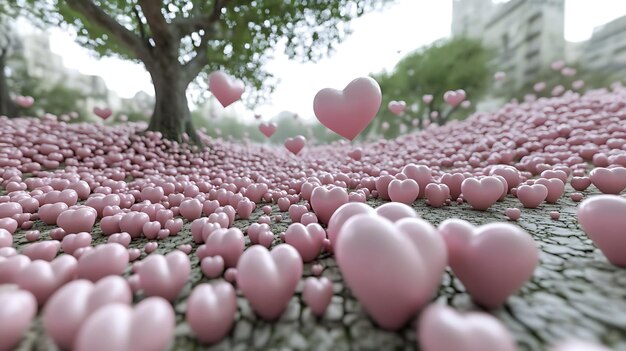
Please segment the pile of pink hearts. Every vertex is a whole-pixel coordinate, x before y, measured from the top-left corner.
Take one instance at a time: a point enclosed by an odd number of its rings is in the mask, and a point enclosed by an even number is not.
[[[301,297],[314,315],[323,316],[332,298],[333,285],[316,261],[323,255],[334,254],[344,282],[379,328],[397,330],[418,319],[419,342],[424,350],[459,350],[458,344],[445,344],[451,338],[483,350],[511,350],[515,347],[506,329],[490,315],[461,315],[442,306],[428,306],[436,296],[444,271],[448,266],[477,304],[487,308],[499,308],[531,278],[538,263],[538,249],[532,236],[512,222],[477,226],[451,217],[436,228],[418,216],[410,205],[423,202],[433,211],[453,205],[468,211],[494,211],[496,202],[513,199],[520,204],[501,214],[518,221],[526,211],[540,211],[550,204],[562,202],[565,195],[582,202],[577,210],[580,226],[614,266],[625,267],[626,199],[621,195],[626,187],[626,88],[616,87],[580,95],[570,91],[556,98],[508,104],[492,114],[478,113],[461,122],[457,121],[394,139],[362,144],[344,142],[307,146],[303,137],[288,139],[284,148],[200,136],[206,148],[166,140],[158,133],[135,134],[146,126],[136,123],[107,126],[100,124],[68,124],[49,114],[41,118],[0,119],[0,283],[0,326],[0,349],[9,349],[18,344],[37,316],[42,316],[44,332],[62,349],[142,350],[167,348],[173,340],[176,317],[173,304],[186,299],[185,319],[199,342],[213,344],[227,336],[236,321],[238,290],[259,317],[271,322],[280,318],[304,278]],[[193,269],[200,269],[207,279],[193,287],[188,297],[184,293]],[[159,244],[176,236],[190,239],[168,253]],[[317,103],[317,112],[332,116],[332,103]],[[268,123],[260,131],[271,136],[277,126]],[[376,199],[387,203],[373,210],[366,202]],[[312,263],[314,276],[303,277],[304,266]],[[289,224],[285,233],[277,233],[275,223]],[[460,327],[456,320],[465,320],[468,328]],[[489,335],[477,342],[475,335]],[[605,195],[588,196],[591,191]],[[558,212],[549,216],[558,221]]]

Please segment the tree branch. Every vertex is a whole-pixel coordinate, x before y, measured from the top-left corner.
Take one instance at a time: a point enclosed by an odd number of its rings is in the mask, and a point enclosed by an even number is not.
[[[154,40],[157,46],[167,46],[171,39],[172,35],[169,26],[161,12],[162,6],[162,0],[138,0],[138,4],[139,4],[150,28]]]
[[[136,6],[133,7],[133,12],[136,18],[138,24],[140,35],[144,42],[146,42],[149,46],[149,42],[146,34],[145,29],[138,10]]]
[[[203,37],[201,42],[195,51],[196,51],[196,56],[183,66],[183,73],[185,82],[190,83],[202,70],[208,63],[208,40]]]
[[[91,0],[65,0],[69,7],[85,16],[90,21],[107,30],[114,37],[126,48],[135,54],[138,58],[143,59],[149,56],[149,54],[146,48],[141,41],[139,37],[116,21],[106,13],[97,5]]]
[[[196,32],[203,30],[207,33],[215,34],[213,26],[220,18],[222,8],[223,8],[229,0],[215,0],[213,4],[213,9],[210,15],[206,16],[191,17],[176,19],[171,23],[175,26],[179,39]]]

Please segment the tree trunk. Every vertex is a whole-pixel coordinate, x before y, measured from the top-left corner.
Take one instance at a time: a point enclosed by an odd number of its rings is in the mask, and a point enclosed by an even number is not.
[[[0,55],[0,115],[11,117],[15,117],[17,114],[17,109],[11,98],[10,99],[9,91],[5,75],[5,57]]]
[[[151,75],[155,91],[155,105],[152,117],[149,124],[148,130],[161,132],[163,137],[180,142],[185,141],[183,135],[186,134],[191,142],[199,145],[200,141],[193,125],[186,95],[188,84],[184,78],[183,71],[179,64],[175,61],[170,63],[165,60],[150,64],[145,64]]]

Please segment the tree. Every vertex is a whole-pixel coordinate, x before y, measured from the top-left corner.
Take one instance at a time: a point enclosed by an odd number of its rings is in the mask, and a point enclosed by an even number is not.
[[[0,115],[11,117],[14,117],[17,113],[17,108],[10,97],[9,90],[5,73],[6,61],[9,56],[12,52],[12,48],[15,43],[15,39],[12,32],[11,27],[0,13]]]
[[[402,124],[410,124],[412,118],[419,118],[421,127],[424,119],[436,110],[439,116],[435,121],[440,124],[446,123],[457,109],[451,107],[444,102],[443,96],[446,91],[450,90],[465,89],[468,98],[475,102],[486,93],[491,77],[489,66],[490,52],[478,41],[465,38],[457,38],[448,40],[441,40],[407,55],[397,63],[392,72],[384,72],[372,75],[380,84],[383,95],[383,108],[377,118],[377,123],[370,125],[369,129],[380,127],[384,121],[390,124],[389,130],[382,132],[387,138],[396,135]],[[408,106],[404,117],[393,115],[387,108],[387,104],[393,100],[404,100]],[[422,102],[422,95],[431,94],[434,99],[428,106]],[[470,110],[464,113],[455,112],[455,116],[460,117],[468,116]],[[411,106],[417,107],[415,111],[411,111]]]
[[[73,28],[78,34],[78,42],[102,55],[115,55],[142,62],[151,76],[156,96],[155,108],[148,129],[162,132],[165,137],[177,140],[185,133],[197,142],[186,95],[187,86],[200,74],[216,70],[225,70],[261,92],[272,89],[267,83],[269,76],[262,66],[280,40],[284,40],[287,54],[292,58],[317,59],[330,50],[350,32],[345,23],[390,0],[337,0],[321,1],[299,0],[132,0],[126,1],[104,0],[0,0],[5,3],[4,10],[27,15],[49,24]],[[18,5],[6,5],[7,1]]]

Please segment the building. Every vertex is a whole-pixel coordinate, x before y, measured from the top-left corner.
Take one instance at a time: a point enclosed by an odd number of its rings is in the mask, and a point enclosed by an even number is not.
[[[493,60],[493,66],[498,70],[504,71],[518,87],[531,84],[541,69],[548,66],[552,62],[563,58],[565,54],[564,25],[564,0],[512,0],[504,3],[496,4],[489,0],[453,0],[452,35],[479,39],[496,54]]]
[[[591,38],[586,42],[582,44],[580,57],[581,63],[592,70],[605,71],[612,74],[617,78],[622,78],[626,77],[626,16],[622,16],[602,26],[595,28]]]

